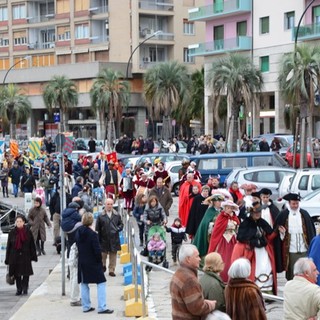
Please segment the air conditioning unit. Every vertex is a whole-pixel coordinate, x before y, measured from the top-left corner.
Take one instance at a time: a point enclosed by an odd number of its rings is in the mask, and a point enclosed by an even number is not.
[[[55,48],[55,43],[50,43],[49,46],[49,48]]]
[[[143,60],[143,62],[147,63],[151,62],[151,61],[150,57],[144,57]]]

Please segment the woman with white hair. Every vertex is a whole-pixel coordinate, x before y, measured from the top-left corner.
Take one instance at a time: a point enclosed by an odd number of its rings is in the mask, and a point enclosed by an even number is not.
[[[231,264],[231,257],[234,247],[236,243],[236,236],[238,228],[240,222],[236,214],[239,208],[233,201],[228,200],[221,203],[223,209],[216,219],[212,232],[209,244],[208,253],[213,252],[217,252],[221,255],[224,262],[225,266],[221,273],[221,277],[224,282],[228,282],[228,277],[227,273],[229,268]]]
[[[261,292],[258,286],[250,280],[248,278],[251,272],[251,266],[249,260],[243,258],[239,258],[233,262],[228,272],[228,275],[230,279],[225,289],[226,313],[234,320],[244,320],[242,319],[251,320],[265,320],[267,319],[263,300]]]
[[[224,294],[225,284],[221,278],[220,273],[224,268],[224,263],[220,254],[218,253],[214,252],[208,254],[205,258],[205,264],[203,269],[204,273],[200,280],[201,288],[202,286],[203,294],[205,299],[214,300],[216,301],[216,310],[225,311],[225,301]]]

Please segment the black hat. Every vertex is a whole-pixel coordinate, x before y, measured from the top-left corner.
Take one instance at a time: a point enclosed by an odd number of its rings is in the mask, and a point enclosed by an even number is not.
[[[285,200],[289,201],[291,200],[296,201],[300,201],[301,199],[300,195],[295,193],[290,193],[286,195],[282,198]]]
[[[251,195],[253,197],[261,198],[260,197],[261,192],[252,192]]]
[[[262,188],[260,191],[260,194],[268,195],[271,196],[272,195],[272,191],[270,189],[266,188]]]

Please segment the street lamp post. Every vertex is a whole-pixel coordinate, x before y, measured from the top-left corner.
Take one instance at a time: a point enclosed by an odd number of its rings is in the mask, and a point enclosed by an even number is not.
[[[297,51],[297,44],[299,33],[300,28],[303,18],[308,10],[312,5],[315,1],[316,0],[311,0],[309,4],[307,5],[300,18],[295,33],[294,54],[294,62],[296,65]],[[298,132],[295,132],[294,146],[293,151],[293,166],[295,169],[296,161],[297,148],[298,140]],[[304,154],[305,154],[304,149],[305,151],[305,142],[301,141],[300,149],[301,153],[300,166],[303,167],[306,158]],[[319,98],[319,93],[318,84],[316,87],[315,97],[315,101],[318,102]],[[301,120],[301,127],[302,125],[305,129],[305,120],[304,118],[302,122]],[[313,154],[312,146],[311,143],[311,139],[310,142],[310,149],[312,156]],[[310,121],[309,123],[309,131],[310,129]],[[298,128],[298,125],[296,125],[296,128]],[[305,137],[301,137],[302,139]],[[293,75],[292,73],[291,78]]]
[[[9,73],[16,65],[25,60],[28,60],[32,57],[30,56],[26,56],[20,59],[9,68],[6,73],[3,80],[2,84],[5,85],[6,81],[6,79]]]
[[[133,55],[140,46],[150,39],[158,35],[164,33],[160,30],[157,31],[150,36],[146,38],[137,46],[135,48],[132,52],[128,60],[126,70],[126,79],[128,79],[129,67],[129,65],[132,59]]]

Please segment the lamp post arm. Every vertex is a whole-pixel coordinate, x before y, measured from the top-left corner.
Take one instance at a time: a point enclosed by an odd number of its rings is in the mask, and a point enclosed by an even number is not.
[[[302,20],[305,15],[307,11],[315,1],[316,0],[312,0],[307,6],[302,14],[298,23],[298,24],[295,35],[295,55],[296,53],[296,49],[297,45],[298,37],[300,26],[302,22]]]
[[[129,67],[130,62],[132,59],[133,55],[137,50],[140,46],[150,39],[161,33],[162,32],[158,31],[154,33],[150,36],[146,38],[137,46],[135,48],[132,52],[129,58],[127,63],[126,74],[126,79],[128,79]]]
[[[7,71],[4,77],[2,84],[5,85],[6,79],[10,71],[18,64],[22,61],[26,59],[20,59],[20,60],[13,64]]]

